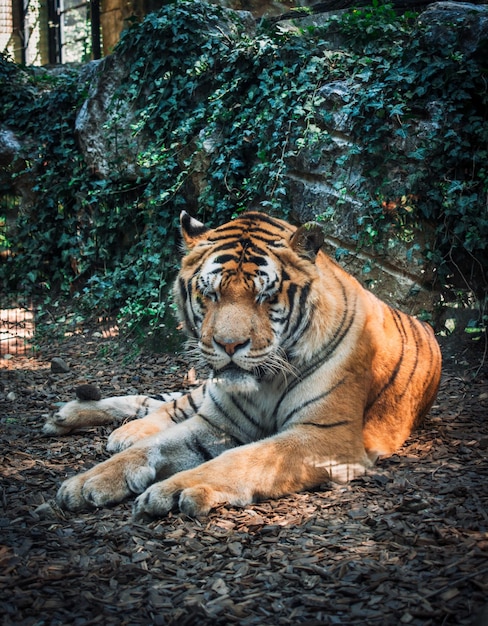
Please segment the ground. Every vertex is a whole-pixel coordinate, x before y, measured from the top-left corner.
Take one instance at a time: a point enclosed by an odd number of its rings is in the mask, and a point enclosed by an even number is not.
[[[424,424],[395,456],[380,462],[368,475],[340,488],[324,485],[319,489],[238,509],[222,506],[200,521],[175,515],[146,524],[131,521],[131,502],[86,513],[66,513],[56,507],[53,498],[62,479],[107,457],[103,446],[110,428],[99,428],[66,437],[44,438],[40,431],[46,415],[60,403],[72,399],[79,383],[96,382],[104,395],[140,392],[156,393],[188,386],[195,376],[188,358],[165,354],[134,354],[128,346],[91,329],[59,342],[47,340],[36,355],[3,359],[0,365],[0,476],[2,484],[0,518],[0,610],[4,626],[65,625],[254,625],[258,626],[335,624],[346,625],[487,625],[488,621],[488,375],[482,342],[463,337],[443,343],[444,373],[438,400]],[[51,358],[62,357],[70,366],[69,373],[52,373]]]

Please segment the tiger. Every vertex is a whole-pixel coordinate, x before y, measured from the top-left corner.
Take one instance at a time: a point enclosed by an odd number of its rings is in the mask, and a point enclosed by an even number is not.
[[[71,511],[110,506],[134,496],[133,514],[136,519],[162,518],[172,512],[193,517],[204,516],[221,505],[240,507],[265,499],[274,499],[298,492],[317,489],[324,484],[345,483],[367,472],[378,460],[398,450],[429,411],[437,395],[441,373],[441,353],[431,326],[384,303],[323,251],[324,235],[319,223],[311,222],[298,227],[260,211],[250,210],[213,229],[183,211],[179,218],[184,252],[173,290],[178,316],[191,342],[208,366],[208,379],[190,392],[157,398],[145,396],[91,397],[89,393],[64,405],[43,427],[46,435],[59,435],[92,425],[125,422],[110,434],[106,448],[114,455],[84,472],[62,482],[56,497],[60,507]]]

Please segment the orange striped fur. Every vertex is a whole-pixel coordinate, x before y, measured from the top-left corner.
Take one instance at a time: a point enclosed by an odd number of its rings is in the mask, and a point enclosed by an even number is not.
[[[135,516],[162,516],[175,507],[190,515],[203,515],[222,502],[238,505],[317,486],[327,480],[344,481],[359,475],[380,457],[396,452],[430,408],[436,396],[440,378],[442,356],[430,326],[383,303],[321,251],[323,236],[317,224],[296,227],[258,212],[249,212],[213,230],[183,213],[180,221],[186,251],[174,289],[179,315],[191,340],[212,372],[205,384],[189,394],[159,399],[136,396],[70,402],[45,424],[46,434],[62,434],[86,425],[138,418],[113,431],[107,447],[117,454],[89,471],[65,481],[57,495],[61,505],[70,509],[107,505],[139,493],[134,505]]]

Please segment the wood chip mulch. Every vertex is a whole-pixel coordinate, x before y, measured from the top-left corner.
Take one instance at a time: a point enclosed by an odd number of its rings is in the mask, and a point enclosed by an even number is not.
[[[0,498],[0,613],[3,626],[74,625],[243,625],[421,625],[486,626],[488,622],[488,370],[475,343],[443,344],[445,367],[440,395],[426,422],[396,455],[383,461],[366,476],[340,488],[324,485],[320,489],[242,508],[222,507],[198,521],[176,515],[146,524],[132,522],[130,502],[111,508],[76,514],[60,511],[52,500],[62,479],[107,457],[104,447],[109,428],[101,428],[65,437],[43,438],[40,431],[47,413],[73,397],[73,390],[82,383],[98,383],[104,395],[141,392],[158,393],[183,387],[190,367],[188,358],[171,355],[137,355],[110,339],[88,332],[42,347],[36,357],[20,356],[0,361]],[[60,357],[71,366],[69,373],[55,374],[49,369],[52,357]]]

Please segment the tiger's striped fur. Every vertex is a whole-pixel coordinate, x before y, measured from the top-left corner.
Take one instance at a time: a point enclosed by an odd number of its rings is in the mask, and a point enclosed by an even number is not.
[[[140,417],[148,406],[156,410],[112,432],[108,448],[119,453],[89,471],[65,481],[57,495],[61,505],[71,509],[115,503],[134,493],[140,494],[133,507],[137,516],[160,516],[177,507],[189,515],[204,514],[221,502],[239,505],[316,486],[327,480],[345,481],[358,475],[380,458],[398,449],[433,404],[439,384],[441,367],[440,349],[429,326],[381,302],[320,250],[324,238],[318,225],[306,225],[300,228],[258,212],[249,212],[211,231],[183,212],[180,225],[187,249],[175,286],[175,297],[183,324],[213,372],[206,383],[191,393],[160,404],[143,396],[69,403],[45,426],[47,433],[66,432],[69,428],[119,418]]]

